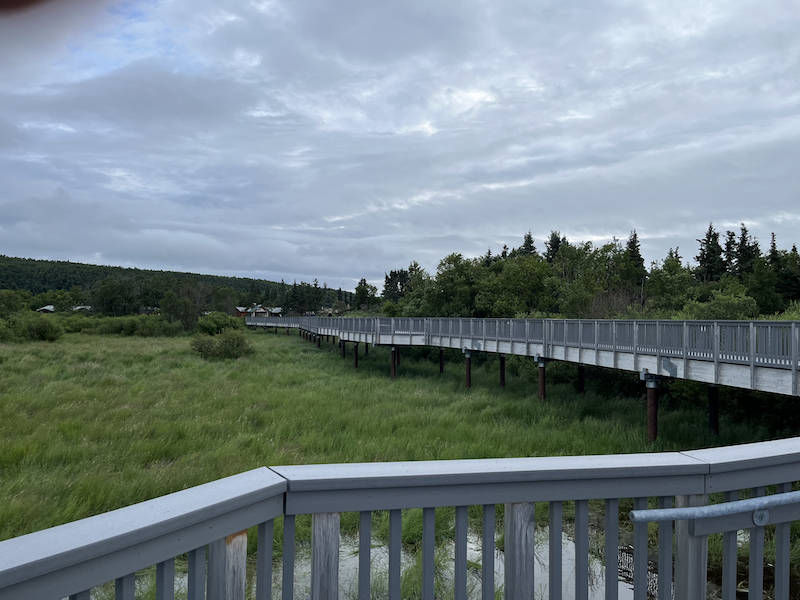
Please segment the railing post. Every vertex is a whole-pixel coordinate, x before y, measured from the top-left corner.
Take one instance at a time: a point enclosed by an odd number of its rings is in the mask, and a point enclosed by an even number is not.
[[[534,503],[505,504],[505,600],[534,600],[534,568],[535,560],[534,549],[535,507]]]
[[[208,575],[208,600],[245,600],[245,594],[247,549],[247,530],[228,536],[209,544]]]
[[[707,536],[692,536],[689,532],[689,523],[685,520],[680,520],[675,523],[676,546],[675,551],[675,598],[683,600],[705,600],[707,583],[707,559],[708,543]],[[703,495],[675,495],[676,508],[681,508],[695,506],[704,506],[707,502],[707,496]]]
[[[311,572],[311,600],[338,600],[339,586],[338,579],[340,532],[340,513],[312,514],[312,549]]]

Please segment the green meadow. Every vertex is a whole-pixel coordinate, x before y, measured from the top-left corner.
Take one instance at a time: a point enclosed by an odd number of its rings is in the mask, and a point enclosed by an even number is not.
[[[564,364],[544,403],[537,400],[537,382],[529,377],[508,375],[506,388],[500,388],[496,359],[473,367],[472,390],[465,390],[463,357],[453,352],[442,376],[431,351],[405,349],[396,380],[389,379],[389,349],[372,347],[365,358],[361,344],[359,369],[354,369],[351,343],[343,360],[336,346],[324,340],[321,348],[281,329],[279,335],[262,331],[247,333],[256,351],[247,358],[209,363],[189,348],[189,338],[151,338],[66,334],[57,341],[0,345],[0,540],[114,509],[264,465],[650,452],[746,442],[765,437],[763,430],[722,418],[722,436],[712,437],[706,431],[707,416],[701,409],[660,410],[659,441],[654,445],[647,444],[644,388],[637,397],[608,399],[591,391],[582,396],[575,393]]]

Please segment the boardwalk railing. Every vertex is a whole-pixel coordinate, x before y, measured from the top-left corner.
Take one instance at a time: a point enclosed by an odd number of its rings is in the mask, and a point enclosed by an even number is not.
[[[372,511],[389,511],[387,579],[389,600],[401,599],[403,510],[422,508],[422,599],[434,599],[436,509],[454,506],[454,557],[451,574],[454,598],[494,600],[496,588],[502,587],[507,600],[533,600],[545,586],[551,599],[561,598],[564,586],[574,587],[576,599],[587,599],[591,585],[590,566],[601,562],[606,581],[596,593],[608,599],[618,599],[620,554],[633,556],[633,597],[643,600],[654,586],[658,599],[680,598],[684,600],[705,599],[706,533],[724,530],[723,598],[734,598],[736,587],[737,528],[750,529],[750,598],[761,598],[765,545],[776,540],[774,569],[776,598],[788,599],[789,571],[788,528],[781,524],[798,517],[795,513],[779,518],[778,533],[764,532],[763,522],[737,521],[690,531],[679,524],[674,535],[671,519],[658,525],[658,561],[649,561],[647,522],[635,521],[629,534],[620,510],[691,506],[737,500],[741,493],[755,497],[789,491],[800,476],[800,438],[688,452],[621,455],[291,466],[262,468],[87,519],[0,542],[0,600],[89,599],[93,587],[113,581],[117,600],[132,600],[144,585],[155,585],[157,600],[172,600],[176,585],[188,591],[188,600],[241,600],[246,596],[246,528],[258,527],[258,553],[250,576],[257,600],[305,598],[308,593],[297,588],[296,516],[312,514],[310,597],[337,599],[345,583],[339,580],[340,512],[359,512],[358,575],[353,585],[359,600],[368,600],[379,583],[371,579]],[[574,509],[574,569],[562,566],[565,508]],[[480,541],[480,577],[467,563],[467,545],[470,529]],[[548,581],[534,579],[534,564],[542,554],[536,543],[548,547]],[[536,520],[536,502],[547,506],[547,539],[533,534],[543,523]],[[495,550],[500,531],[495,520],[497,505],[504,505],[504,553]],[[187,555],[187,579],[176,583],[175,558]],[[282,543],[282,573],[273,578],[273,549]],[[155,565],[155,583],[136,572]],[[495,581],[495,562],[503,560],[504,581]],[[283,518],[283,536],[273,536],[275,518]]]
[[[247,317],[248,326],[299,328],[314,334],[339,336],[341,340],[391,346],[418,345],[529,356],[642,372],[657,376],[672,377],[795,396],[800,395],[800,324],[795,321],[680,321],[622,320],[508,319],[297,317]]]

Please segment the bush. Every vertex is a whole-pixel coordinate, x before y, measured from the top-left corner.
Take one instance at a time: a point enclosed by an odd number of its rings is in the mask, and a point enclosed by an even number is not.
[[[225,329],[218,335],[213,337],[205,334],[199,334],[193,337],[190,343],[191,348],[199,353],[203,359],[210,360],[215,360],[234,359],[252,354],[254,350],[248,340],[245,333],[241,330]]]
[[[243,319],[230,316],[218,311],[214,311],[207,315],[200,317],[198,321],[197,328],[199,332],[208,335],[218,335],[226,329],[240,329],[244,327],[244,321]]]
[[[19,313],[11,318],[7,328],[11,330],[11,336],[7,333],[3,334],[9,341],[13,340],[22,341],[54,341],[61,337],[63,330],[52,318],[33,312],[29,313]]]

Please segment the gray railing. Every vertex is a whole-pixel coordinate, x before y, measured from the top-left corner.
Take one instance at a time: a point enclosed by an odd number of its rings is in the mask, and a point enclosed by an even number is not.
[[[569,581],[578,599],[587,599],[591,585],[590,564],[602,563],[605,599],[618,598],[621,553],[633,557],[632,585],[635,598],[643,600],[654,586],[659,599],[675,598],[695,599],[680,592],[692,585],[704,592],[706,551],[701,538],[711,531],[725,531],[723,594],[730,598],[736,587],[736,529],[750,528],[750,589],[759,587],[764,566],[763,526],[754,533],[747,519],[690,531],[677,527],[674,535],[671,521],[661,522],[658,531],[659,562],[650,564],[647,524],[635,519],[631,532],[619,528],[621,507],[645,510],[651,503],[663,508],[705,504],[711,493],[732,501],[744,487],[763,497],[769,486],[786,493],[800,476],[800,438],[679,453],[292,466],[263,468],[80,521],[0,542],[0,600],[89,599],[92,587],[114,581],[117,600],[131,600],[146,578],[136,576],[137,571],[155,565],[156,600],[172,600],[175,587],[175,558],[187,554],[188,600],[244,599],[246,578],[246,528],[258,526],[258,551],[251,575],[257,600],[273,599],[273,545],[282,543],[282,571],[277,579],[281,600],[307,596],[296,585],[296,516],[312,514],[310,593],[312,598],[339,598],[339,512],[359,512],[357,596],[361,600],[369,599],[377,583],[371,579],[372,512],[388,510],[388,599],[401,598],[402,562],[401,532],[405,509],[422,509],[421,576],[418,582],[424,599],[434,600],[436,509],[454,507],[454,560],[450,568],[454,599],[478,598],[492,600],[500,586],[508,600],[534,599],[535,591],[547,586],[550,599],[562,598],[562,585]],[[788,598],[788,526],[779,530],[776,547],[776,598]],[[562,558],[565,502],[574,510],[574,569],[564,569]],[[548,581],[535,581],[533,568],[537,542],[548,547]],[[480,542],[480,577],[467,565],[467,546],[470,529]],[[546,523],[536,519],[535,503],[547,505],[546,540],[535,541],[534,530]],[[499,532],[495,520],[497,505],[504,505],[504,553],[494,550]],[[282,516],[283,536],[273,537],[274,519]],[[496,560],[504,563],[504,581],[495,581]],[[781,525],[799,517],[794,513],[775,518]],[[468,507],[478,506],[470,522]],[[673,576],[673,538],[676,544]]]

